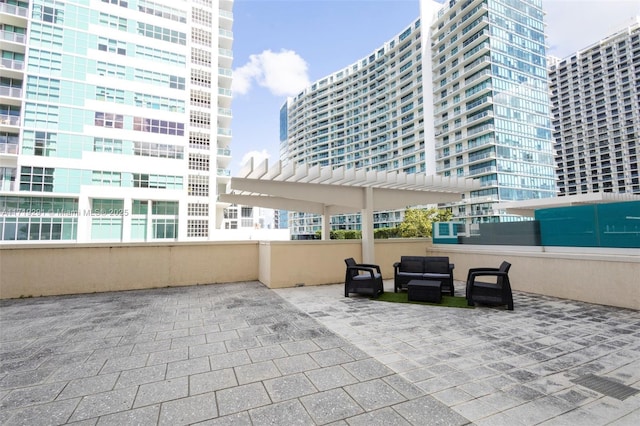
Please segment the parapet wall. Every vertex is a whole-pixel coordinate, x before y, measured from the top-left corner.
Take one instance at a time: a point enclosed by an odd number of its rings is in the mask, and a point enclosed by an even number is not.
[[[258,276],[257,242],[235,242],[226,242],[158,244],[111,244],[37,245],[16,245],[0,247],[0,298],[13,298],[128,290],[227,282],[254,281]]]
[[[345,258],[352,257],[359,261],[363,258],[360,240],[262,241],[142,244],[12,245],[0,246],[0,299],[127,290],[219,283],[259,281],[270,288],[344,283]],[[513,289],[543,295],[640,310],[640,255],[635,249],[590,249],[551,247],[432,245],[430,239],[392,239],[375,241],[375,260],[381,267],[384,279],[393,279],[393,264],[403,255],[423,255],[448,256],[455,265],[454,278],[464,282],[469,268],[481,266],[498,266],[504,259],[513,265],[509,273]]]

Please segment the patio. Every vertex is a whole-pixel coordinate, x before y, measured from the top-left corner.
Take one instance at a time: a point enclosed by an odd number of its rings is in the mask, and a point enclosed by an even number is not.
[[[6,300],[0,301],[0,423],[11,425],[68,424],[239,424],[460,425],[469,424],[486,425],[631,425],[640,423],[640,325],[640,312],[530,294],[514,291],[515,311],[490,308],[460,309],[378,302],[359,297],[344,298],[342,284],[270,290],[257,281],[185,287]],[[456,282],[456,292],[461,295],[463,284]],[[392,281],[385,281],[385,290],[392,290]]]

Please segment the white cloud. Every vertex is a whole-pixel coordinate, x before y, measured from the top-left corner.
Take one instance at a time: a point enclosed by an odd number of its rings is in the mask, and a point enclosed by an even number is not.
[[[636,0],[543,0],[543,8],[547,14],[545,20],[547,26],[545,30],[549,45],[548,54],[564,58],[578,51],[583,49],[629,25],[631,18],[640,15],[640,2]]]
[[[233,80],[232,89],[235,94],[247,94],[254,83],[266,88],[273,94],[277,96],[293,96],[310,84],[308,73],[308,66],[305,60],[294,51],[282,49],[279,53],[266,50],[259,54],[251,55],[247,63],[233,71]]]

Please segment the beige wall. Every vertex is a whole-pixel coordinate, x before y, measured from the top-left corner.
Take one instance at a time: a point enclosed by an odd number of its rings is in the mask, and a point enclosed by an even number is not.
[[[362,258],[360,240],[315,241],[248,241],[158,244],[11,245],[0,246],[0,298],[10,298],[139,289],[173,286],[249,281],[258,280],[270,288],[289,287],[302,284],[306,286],[344,282],[345,258],[352,257],[360,262]],[[545,295],[640,310],[640,256],[637,250],[543,248],[539,247],[432,245],[430,239],[391,239],[375,241],[375,257],[385,279],[393,279],[393,264],[403,255],[429,255],[448,256],[455,265],[454,275],[457,280],[465,280],[468,268],[482,266],[498,266],[504,259],[513,264],[510,274],[513,289]]]
[[[148,288],[257,280],[258,272],[257,242],[212,243],[136,244],[105,245],[99,244],[6,246],[0,247],[0,298],[9,298],[141,289]]]
[[[550,247],[439,245],[428,248],[429,255],[449,256],[455,262],[454,279],[464,281],[469,268],[483,266],[498,267],[504,259],[512,264],[509,274],[512,289],[538,294],[599,304],[622,307],[640,310],[640,254],[638,250],[627,249],[556,248]]]
[[[259,280],[270,288],[277,288],[290,287],[298,285],[313,285],[344,282],[345,266],[344,259],[352,257],[358,262],[362,262],[362,249],[360,240],[312,240],[308,241],[273,241],[260,243],[260,273]],[[425,255],[429,239],[395,239],[391,240],[376,240],[374,249],[376,262],[381,268],[384,279],[393,279],[393,263],[400,259],[401,254],[408,254]]]

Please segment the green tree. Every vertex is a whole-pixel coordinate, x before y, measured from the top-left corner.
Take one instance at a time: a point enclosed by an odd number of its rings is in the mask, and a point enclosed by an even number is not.
[[[434,208],[427,209],[406,209],[403,222],[398,227],[400,232],[400,236],[405,238],[432,237],[432,226],[433,222],[446,222],[451,220],[453,216],[451,211]]]

